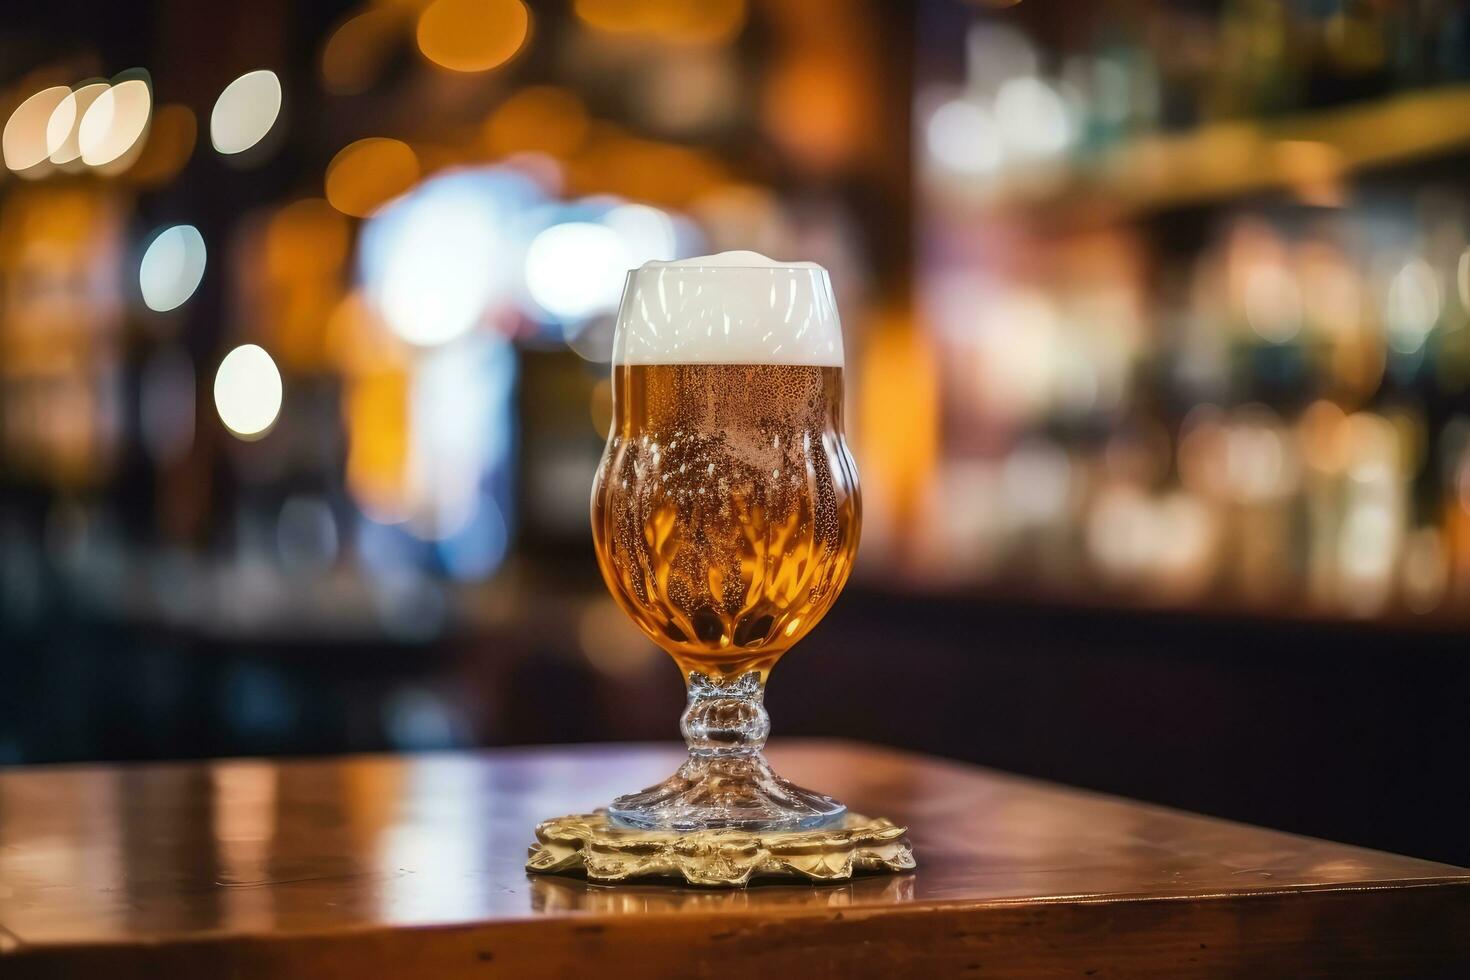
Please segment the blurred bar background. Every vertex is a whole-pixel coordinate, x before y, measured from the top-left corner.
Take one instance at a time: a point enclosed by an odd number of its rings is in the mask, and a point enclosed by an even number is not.
[[[610,601],[591,555],[587,497],[610,417],[610,324],[627,267],[740,247],[829,267],[847,330],[849,432],[864,484],[864,539],[855,580],[821,628],[781,665],[770,699],[777,733],[864,737],[1303,832],[1469,864],[1470,795],[1455,774],[1470,738],[1470,181],[1470,5],[1449,0],[885,2],[874,0],[385,0],[368,5],[52,2],[10,12],[0,39],[0,520],[0,763],[304,753],[672,737],[682,693],[675,670]]]

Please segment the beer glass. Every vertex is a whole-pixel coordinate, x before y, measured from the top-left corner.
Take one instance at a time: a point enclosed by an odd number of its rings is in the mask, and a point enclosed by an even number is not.
[[[814,263],[776,263],[754,253],[726,253],[669,263],[651,262],[629,273],[616,325],[613,361],[614,422],[592,492],[592,521],[597,560],[613,597],[649,638],[672,656],[685,679],[689,699],[680,724],[690,757],[669,780],[613,801],[608,814],[615,824],[648,829],[811,829],[838,824],[846,806],[776,776],[761,752],[771,726],[761,700],[770,669],[829,609],[849,577],[860,530],[858,476],[843,437],[842,335],[827,271]]]

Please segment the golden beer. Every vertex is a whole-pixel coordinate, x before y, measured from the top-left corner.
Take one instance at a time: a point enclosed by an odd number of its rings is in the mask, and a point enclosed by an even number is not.
[[[648,636],[673,656],[686,676],[697,672],[719,681],[756,671],[761,676],[826,613],[848,579],[858,539],[860,501],[854,464],[842,437],[842,380],[840,367],[772,364],[626,364],[613,367],[615,423],[593,490],[592,521],[597,559],[614,597]]]
[[[827,828],[841,824],[847,809],[840,801],[792,784],[775,773],[761,752],[771,728],[762,697],[771,666],[824,616],[845,584],[853,563],[860,521],[857,475],[842,435],[843,345],[835,301],[826,271],[810,262],[781,263],[753,253],[734,252],[671,262],[648,262],[628,276],[616,324],[612,361],[614,421],[593,488],[591,514],[597,561],[614,598],[648,636],[675,658],[685,682],[688,700],[679,724],[690,754],[678,771],[660,783],[610,801],[608,819],[621,826],[666,830]]]

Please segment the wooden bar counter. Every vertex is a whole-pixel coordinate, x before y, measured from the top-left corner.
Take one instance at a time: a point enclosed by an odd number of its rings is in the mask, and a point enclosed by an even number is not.
[[[1470,871],[1214,820],[850,742],[779,742],[770,755],[784,775],[842,798],[862,813],[887,815],[910,826],[919,870],[825,886],[774,884],[722,892],[660,884],[607,887],[522,871],[533,828],[540,818],[589,809],[668,774],[680,756],[672,747],[587,747],[325,760],[16,769],[0,773],[0,978],[56,977],[367,978],[676,976],[925,977],[1470,976]]]

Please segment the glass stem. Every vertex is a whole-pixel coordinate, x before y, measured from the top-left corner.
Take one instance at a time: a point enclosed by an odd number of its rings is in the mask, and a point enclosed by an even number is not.
[[[681,728],[692,757],[758,756],[770,732],[769,717],[763,705],[764,686],[758,672],[752,671],[730,680],[718,680],[697,672],[691,672],[688,681],[688,703],[681,717]]]
[[[763,702],[764,686],[760,671],[750,671],[733,678],[713,677],[695,671],[688,674],[688,703],[680,721],[690,753],[673,776],[642,791],[617,798],[609,806],[609,818],[617,826],[676,831],[727,828],[754,830],[804,830],[841,824],[847,808],[838,801],[792,784],[773,772],[762,752],[771,727]]]

